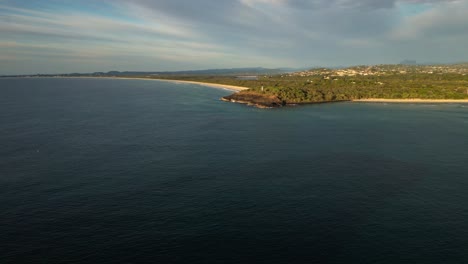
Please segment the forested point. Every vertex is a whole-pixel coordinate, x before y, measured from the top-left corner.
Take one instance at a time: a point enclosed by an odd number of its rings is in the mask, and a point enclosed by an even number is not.
[[[251,89],[237,93],[238,95],[255,93],[259,95],[274,96],[284,104],[294,104],[350,100],[372,98],[397,99],[468,99],[468,64],[452,65],[417,66],[397,65],[359,66],[340,69],[333,69],[321,68],[298,72],[273,75],[264,75],[258,76],[254,79],[235,76],[176,76],[158,76],[154,78],[161,78],[196,81],[241,86]]]

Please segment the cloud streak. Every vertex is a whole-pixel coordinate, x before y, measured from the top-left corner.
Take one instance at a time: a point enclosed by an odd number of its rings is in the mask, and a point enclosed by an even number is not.
[[[276,67],[293,67],[388,63],[396,63],[405,58],[421,61],[438,61],[443,62],[468,60],[467,54],[464,47],[468,46],[468,0],[266,0],[169,0],[121,0],[96,2],[89,0],[80,1],[80,6],[71,1],[46,0],[42,1],[2,0],[0,4],[0,55],[0,74],[47,72],[63,72],[119,70],[179,70],[222,67],[242,67],[253,66]],[[448,46],[451,50],[441,50]]]

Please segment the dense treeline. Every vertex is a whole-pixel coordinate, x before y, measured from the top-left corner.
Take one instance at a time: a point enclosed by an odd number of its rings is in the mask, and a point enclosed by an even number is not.
[[[371,98],[402,99],[418,98],[425,99],[468,99],[468,75],[447,73],[445,74],[431,74],[425,73],[411,72],[406,74],[392,73],[379,76],[378,75],[360,76],[342,76],[324,75],[302,76],[282,74],[284,75],[261,76],[256,80],[241,80],[234,77],[210,76],[178,76],[177,79],[234,85],[247,87],[256,92],[275,95],[282,100],[288,103],[298,103]],[[167,79],[173,79],[175,76],[168,76]]]

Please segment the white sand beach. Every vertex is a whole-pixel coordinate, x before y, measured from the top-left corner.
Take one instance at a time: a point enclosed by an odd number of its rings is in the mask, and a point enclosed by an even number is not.
[[[351,100],[354,102],[364,102],[383,103],[468,103],[468,99],[387,99],[373,98],[370,98],[366,99],[361,99]]]
[[[237,92],[240,91],[250,89],[247,87],[245,87],[230,85],[211,83],[204,82],[188,81],[178,80],[164,79],[133,77],[102,77],[86,76],[80,77],[66,76],[64,77],[52,77],[55,78],[80,78],[101,79],[115,79],[136,80],[146,80],[170,82],[175,83],[190,84],[194,84],[208,87],[228,90]]]
[[[191,81],[174,80],[164,79],[148,79],[142,78],[140,79],[149,80],[165,81],[168,82],[179,83],[194,84],[211,87],[215,88],[219,88],[224,89],[235,91],[240,91],[250,89],[246,87],[245,87],[229,85],[212,83],[201,82]]]

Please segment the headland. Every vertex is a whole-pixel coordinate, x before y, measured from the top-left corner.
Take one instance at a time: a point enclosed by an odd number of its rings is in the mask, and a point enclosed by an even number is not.
[[[240,103],[262,108],[268,108],[297,105],[339,102],[347,101],[377,103],[468,103],[468,63],[461,64],[435,65],[388,65],[356,66],[344,68],[313,68],[309,70],[292,72],[270,72],[266,71],[256,72],[245,71],[227,74],[204,73],[183,72],[177,73],[113,72],[105,73],[49,75],[43,77],[60,77],[111,78],[151,80],[200,85],[236,92],[221,99],[224,101]],[[42,75],[23,77],[42,77]]]

